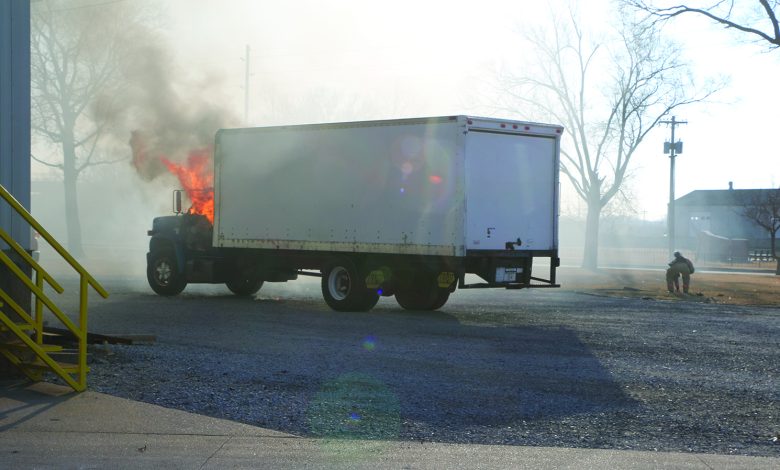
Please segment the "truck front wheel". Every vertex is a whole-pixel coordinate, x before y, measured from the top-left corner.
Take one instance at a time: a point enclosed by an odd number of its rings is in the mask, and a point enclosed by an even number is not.
[[[147,267],[147,276],[148,282],[153,291],[160,295],[167,296],[173,296],[177,295],[183,291],[187,283],[183,276],[179,271],[174,253],[167,251],[157,251],[151,253]]]
[[[337,311],[367,311],[374,307],[378,301],[380,294],[365,287],[365,279],[360,274],[353,263],[347,260],[340,260],[327,267],[323,272],[321,287],[323,296],[329,307]]]

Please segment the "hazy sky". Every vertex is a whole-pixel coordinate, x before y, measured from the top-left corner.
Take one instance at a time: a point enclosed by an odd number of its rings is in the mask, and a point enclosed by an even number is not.
[[[550,8],[560,9],[562,1],[498,0],[483,3],[457,0],[397,0],[390,3],[376,0],[300,0],[293,2],[273,0],[158,0],[171,21],[167,33],[177,60],[171,67],[183,82],[215,81],[237,116],[244,116],[244,46],[251,46],[250,106],[249,125],[259,125],[460,114],[494,115],[488,105],[495,97],[490,86],[500,65],[515,65],[534,52],[522,43],[518,31],[529,25],[543,25],[548,21]],[[678,109],[676,116],[689,122],[677,130],[685,151],[677,160],[677,197],[696,189],[726,189],[730,180],[738,188],[780,186],[780,149],[777,144],[780,122],[780,50],[766,52],[764,45],[747,42],[747,38],[694,18],[682,18],[665,31],[683,44],[699,78],[723,74],[731,76],[731,85],[715,98],[720,102]],[[634,163],[632,185],[638,216],[657,220],[665,216],[669,179],[669,159],[661,152],[670,130],[664,125],[648,137]],[[589,0],[579,4],[587,28],[599,29],[615,22],[609,14],[609,0]],[[529,117],[520,109],[507,117],[522,120]],[[577,203],[568,202],[567,209],[576,211]]]

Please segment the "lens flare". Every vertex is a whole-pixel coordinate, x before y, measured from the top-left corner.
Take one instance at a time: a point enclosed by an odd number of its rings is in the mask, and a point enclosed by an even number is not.
[[[362,463],[361,467],[371,467],[370,462],[387,451],[387,442],[399,438],[401,427],[400,401],[387,385],[373,377],[358,373],[349,373],[323,384],[321,391],[312,397],[307,412],[307,425],[312,435],[318,437],[325,458],[336,468]]]
[[[371,336],[367,336],[363,341],[362,346],[364,350],[369,351],[373,351],[376,347],[376,341],[375,337]]]

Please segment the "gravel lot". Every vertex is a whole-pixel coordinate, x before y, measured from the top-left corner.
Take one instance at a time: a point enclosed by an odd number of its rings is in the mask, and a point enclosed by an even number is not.
[[[383,298],[371,313],[337,313],[326,308],[315,279],[264,286],[256,299],[235,298],[222,286],[190,286],[179,298],[159,298],[140,280],[103,282],[112,294],[109,300],[91,299],[90,332],[157,335],[155,344],[92,347],[91,390],[301,435],[466,443],[553,446],[780,456],[780,309],[774,308],[600,297],[559,289],[516,291],[458,291],[440,312],[418,313],[401,310],[392,298]]]

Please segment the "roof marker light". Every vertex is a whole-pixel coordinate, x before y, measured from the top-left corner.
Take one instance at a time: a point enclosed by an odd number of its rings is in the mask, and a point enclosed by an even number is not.
[[[501,128],[505,128],[506,126],[506,124],[502,123],[500,125]]]
[[[513,129],[518,129],[518,128],[517,124],[513,124]]]
[[[524,130],[528,131],[529,129],[530,131],[530,126],[524,126]]]

